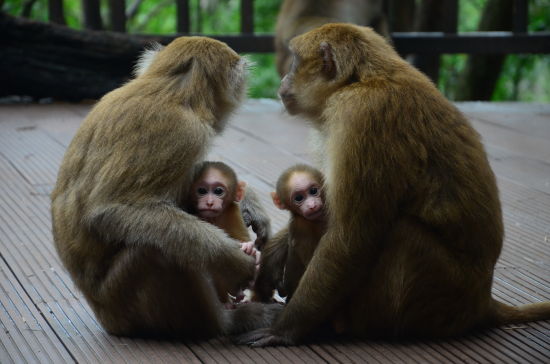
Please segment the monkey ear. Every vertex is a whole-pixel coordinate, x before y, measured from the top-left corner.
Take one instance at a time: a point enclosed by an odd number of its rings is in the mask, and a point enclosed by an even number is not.
[[[320,50],[323,61],[323,67],[322,71],[325,76],[329,79],[333,79],[336,75],[336,64],[333,53],[332,48],[327,42],[323,41],[320,45]]]
[[[279,197],[276,192],[271,192],[271,196],[274,204],[275,206],[282,210],[286,209],[284,205],[281,201]]]
[[[156,56],[164,47],[159,43],[153,42],[143,51],[139,57],[137,62],[134,68],[134,75],[137,77],[142,75],[148,68],[153,61]]]
[[[242,201],[245,195],[246,186],[247,186],[246,182],[242,181],[238,181],[236,188],[235,197],[235,202],[238,202]]]
[[[189,59],[183,63],[179,64],[175,70],[174,73],[180,75],[184,75],[188,73],[192,66],[194,62],[194,60],[195,59],[191,58]]]

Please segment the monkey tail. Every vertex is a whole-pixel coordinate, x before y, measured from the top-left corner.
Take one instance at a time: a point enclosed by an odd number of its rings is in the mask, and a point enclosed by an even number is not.
[[[491,323],[496,326],[511,324],[518,324],[528,322],[543,320],[550,320],[550,301],[524,305],[513,307],[497,301],[493,299],[491,313]]]

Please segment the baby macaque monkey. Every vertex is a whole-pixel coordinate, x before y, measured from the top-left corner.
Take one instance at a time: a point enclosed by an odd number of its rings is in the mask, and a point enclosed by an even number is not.
[[[247,254],[254,257],[259,261],[259,253],[256,249],[243,219],[239,205],[245,196],[246,182],[238,180],[237,176],[233,169],[223,162],[206,161],[199,164],[196,169],[191,187],[190,197],[191,205],[191,213],[221,229],[232,238],[241,241],[241,250]],[[224,283],[216,282],[219,299],[225,303],[229,302],[228,292],[236,298],[232,301],[238,302],[244,298],[242,290],[232,287],[227,287]],[[223,277],[216,277],[216,280],[223,282]]]
[[[276,191],[272,193],[273,202],[280,209],[288,210],[291,214],[288,226],[273,237],[266,245],[262,251],[258,276],[254,288],[254,300],[266,302],[271,301],[274,289],[278,290],[279,294],[286,297],[286,303],[290,300],[318,244],[326,229],[323,189],[324,177],[320,171],[307,165],[299,164],[289,168],[282,173],[277,182]]]

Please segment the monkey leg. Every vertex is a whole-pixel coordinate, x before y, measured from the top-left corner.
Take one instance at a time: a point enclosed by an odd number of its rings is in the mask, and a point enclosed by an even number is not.
[[[89,300],[100,322],[107,331],[117,335],[140,336],[198,337],[210,337],[220,334],[224,328],[224,318],[221,305],[211,281],[208,276],[195,271],[183,269],[155,248],[143,247],[124,250],[116,258],[108,275],[102,283],[96,295]]]
[[[367,280],[366,289],[352,299],[349,322],[352,333],[373,337],[442,337],[460,334],[480,325],[486,316],[491,302],[492,269],[483,269],[473,264],[473,260],[449,248],[453,242],[447,241],[424,225],[411,219],[403,219],[394,225],[394,230],[383,245],[384,249],[376,261],[372,271],[364,273],[364,277],[356,282],[360,284],[363,278]]]
[[[250,331],[270,327],[279,314],[282,310],[284,306],[278,303],[270,304],[266,304],[255,302],[247,302],[249,303],[238,304],[235,309],[229,310],[223,310],[223,314],[224,324],[223,333],[230,335],[239,334]]]

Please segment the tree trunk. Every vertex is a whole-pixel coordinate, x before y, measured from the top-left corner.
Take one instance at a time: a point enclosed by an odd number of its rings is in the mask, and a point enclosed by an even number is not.
[[[491,100],[494,90],[505,60],[506,55],[470,55],[467,64],[460,77],[457,87],[455,99],[458,101],[471,100],[480,100],[484,101]],[[504,30],[511,31],[513,26],[513,0],[489,0],[484,9],[478,29],[481,31]]]
[[[0,12],[0,48],[2,52],[0,59],[0,96],[21,95],[37,98],[50,97],[63,100],[78,101],[84,99],[96,99],[127,81],[131,76],[131,72],[139,54],[147,44],[154,40],[166,44],[170,39],[166,37],[155,37],[135,36],[119,33],[86,30],[81,31],[55,24],[49,24],[11,16]]]

